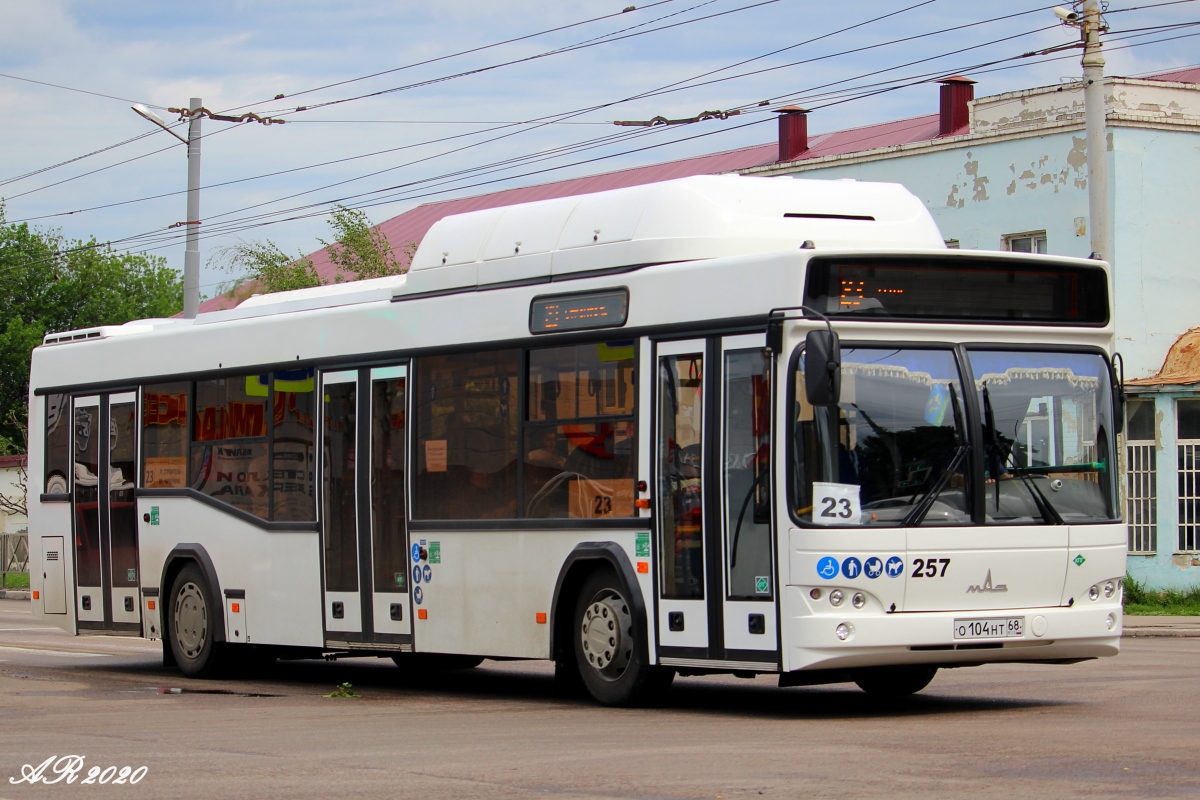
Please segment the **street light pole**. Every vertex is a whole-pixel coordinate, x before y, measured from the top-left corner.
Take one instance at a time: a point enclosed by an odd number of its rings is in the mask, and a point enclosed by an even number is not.
[[[198,314],[200,275],[199,229],[200,221],[200,164],[201,114],[196,113],[202,106],[202,98],[191,98],[187,143],[188,173],[186,231],[186,242],[184,262],[184,282],[183,315],[184,319],[194,319]]]
[[[156,115],[140,104],[131,107],[134,111],[147,120],[163,129],[187,145],[188,165],[187,209],[186,222],[172,224],[170,228],[186,225],[186,239],[184,265],[184,279],[183,318],[194,319],[198,314],[200,275],[199,230],[200,220],[200,158],[201,120],[205,115],[215,120],[234,123],[257,122],[264,125],[283,124],[283,119],[264,117],[252,112],[247,112],[237,116],[212,113],[203,107],[201,98],[191,98],[188,108],[168,108],[169,112],[178,114],[189,119],[188,135],[186,139]]]

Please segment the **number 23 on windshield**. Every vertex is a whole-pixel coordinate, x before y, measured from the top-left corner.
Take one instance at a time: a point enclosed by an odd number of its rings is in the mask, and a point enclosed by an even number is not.
[[[812,523],[819,525],[856,525],[861,523],[860,487],[856,485],[826,482],[813,482],[813,498]]]

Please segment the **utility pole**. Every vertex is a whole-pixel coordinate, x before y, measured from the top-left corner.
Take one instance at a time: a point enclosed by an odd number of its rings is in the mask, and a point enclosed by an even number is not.
[[[1101,50],[1102,23],[1099,0],[1083,0],[1083,17],[1080,24],[1084,47],[1082,60],[1085,101],[1085,117],[1089,199],[1089,213],[1091,228],[1090,240],[1093,257],[1105,259],[1111,262],[1113,258],[1108,194],[1106,116],[1103,70],[1105,62]]]
[[[187,144],[188,175],[186,233],[186,243],[184,261],[184,280],[183,319],[194,319],[198,314],[200,275],[199,229],[200,221],[200,164],[201,114],[197,113],[202,107],[202,98],[191,98]]]
[[[266,117],[250,112],[235,116],[212,113],[203,107],[202,98],[191,98],[188,108],[168,108],[169,112],[188,118],[189,122],[187,139],[181,136],[159,117],[140,104],[131,107],[136,113],[174,136],[187,146],[188,174],[186,221],[182,223],[175,223],[169,227],[186,226],[186,239],[184,265],[183,319],[194,319],[198,314],[200,276],[199,227],[201,223],[199,202],[200,194],[200,159],[201,119],[207,115],[211,119],[234,123],[257,122],[264,125],[283,124],[285,120]]]

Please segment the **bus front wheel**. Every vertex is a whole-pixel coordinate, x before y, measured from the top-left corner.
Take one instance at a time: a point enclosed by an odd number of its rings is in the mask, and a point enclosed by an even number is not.
[[[866,693],[880,697],[898,697],[912,695],[922,690],[930,683],[939,669],[933,666],[913,665],[874,668],[858,672],[854,682]]]
[[[196,565],[190,563],[180,571],[172,584],[169,635],[171,650],[176,664],[187,677],[212,677],[217,671],[219,643],[214,641],[214,614],[220,613],[220,608],[213,600],[212,594],[202,573]]]
[[[626,590],[612,571],[600,570],[591,574],[584,583],[576,605],[573,636],[576,661],[583,684],[598,702],[611,706],[631,706],[644,704],[669,687],[674,675],[672,670],[647,664],[644,644],[640,638],[639,624],[625,595]]]

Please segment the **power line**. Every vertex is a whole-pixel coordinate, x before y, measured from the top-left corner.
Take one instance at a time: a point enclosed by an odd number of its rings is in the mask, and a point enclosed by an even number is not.
[[[7,78],[15,80],[59,89],[134,104],[140,103],[148,107],[165,110],[165,107],[145,102],[77,88],[49,82],[27,78],[10,74],[0,73],[0,77]]]
[[[483,51],[497,47],[522,41],[623,15],[632,11],[639,11],[670,3],[676,0],[660,0],[636,8],[631,6],[622,11],[556,27],[449,54],[428,59],[362,76],[286,94],[280,94],[269,100],[259,101],[229,109],[225,113],[264,104],[273,100],[296,97],[327,89],[349,84],[450,59]]]
[[[588,40],[583,43],[572,45],[543,53],[538,55],[473,70],[433,79],[409,86],[386,90],[355,98],[350,98],[343,100],[331,101],[314,106],[310,108],[317,108],[341,103],[370,96],[375,96],[379,94],[384,94],[408,88],[414,88],[418,85],[428,85],[482,72],[513,64],[520,63],[544,57],[585,47],[589,47],[607,43],[621,39],[642,35],[668,29],[674,27],[717,17],[765,5],[769,5],[781,1],[779,0],[761,0],[753,4],[707,16],[701,17],[670,25],[660,27],[650,31],[643,31],[639,33],[613,38],[611,38],[612,34],[607,34],[602,37],[597,37],[592,40]],[[13,195],[8,199],[13,199],[58,185],[108,169],[114,166],[119,166],[146,156],[139,156],[109,166],[51,184],[33,189],[19,195]],[[648,23],[643,23],[623,30],[627,31],[671,17],[715,2],[718,0],[705,0],[705,1],[682,11],[667,15],[651,21]],[[58,214],[50,215],[42,215],[36,218],[47,218],[51,216],[62,216],[80,212],[75,212],[62,212]],[[660,5],[666,2],[673,2],[673,0],[660,0],[660,2],[651,5]],[[290,113],[295,113],[302,110],[309,110],[308,109],[298,109]],[[241,106],[234,111],[248,106]],[[442,60],[440,58],[432,60]],[[249,105],[259,105],[257,103]],[[145,155],[152,155],[152,153]],[[449,56],[443,58],[449,58]]]
[[[567,112],[549,117],[544,117],[529,121],[529,124],[539,127],[552,124],[568,124],[567,120],[585,113],[613,106],[621,103],[630,102],[634,100],[662,93],[683,83],[689,83],[694,81],[698,78],[714,74],[779,53],[831,37],[832,36],[843,33],[863,27],[930,4],[937,0],[922,0],[922,1],[896,11],[881,15],[811,38],[790,46],[773,51],[714,70],[660,87],[654,90],[640,93],[624,99],[608,103],[576,110],[571,112]],[[344,163],[352,160],[380,155],[389,152],[394,152],[405,149],[409,149],[415,145],[408,145],[382,151],[339,159],[331,161],[284,170],[250,178],[238,179],[218,184],[214,184],[211,186],[219,186],[252,180],[264,177],[270,177],[297,171],[340,163]],[[165,193],[144,198],[138,198],[133,200],[101,205],[69,212],[60,212],[53,214],[49,214],[26,218],[26,220],[31,220],[42,219],[79,213],[86,211],[95,210],[154,199],[181,193],[182,191]],[[1032,12],[1022,12],[1018,14],[1011,14],[967,25],[955,27],[929,33],[914,37],[907,37],[873,46],[874,47],[882,46],[909,41],[915,38],[920,38],[923,36],[935,35],[960,29],[966,27],[998,21],[1011,18],[1023,14]],[[370,177],[405,166],[410,166],[411,163],[395,167],[370,173],[366,175],[357,177],[350,180],[358,180]],[[852,53],[859,52],[864,48],[854,48],[856,49],[833,54],[830,56],[823,56],[820,58],[827,58]],[[513,134],[512,133],[502,136],[480,142],[472,146],[478,146],[496,141]],[[350,182],[349,180],[346,181],[342,181],[312,190],[300,194],[308,193]],[[731,80],[742,76],[730,76],[713,82],[719,82],[725,80]],[[443,155],[453,154],[466,148],[459,148],[449,151]],[[299,195],[289,195],[278,200],[290,199]],[[444,137],[433,142],[445,141],[450,138],[455,137]],[[501,123],[501,128],[507,127],[510,123]],[[269,204],[270,203],[262,203],[258,206]],[[478,133],[486,133],[487,131],[475,132]],[[735,9],[731,11],[742,10],[740,9]],[[783,66],[794,66],[794,64]],[[513,126],[519,123],[512,123]],[[799,63],[808,63],[806,62],[796,62]],[[1037,10],[1045,10],[1041,8]]]

